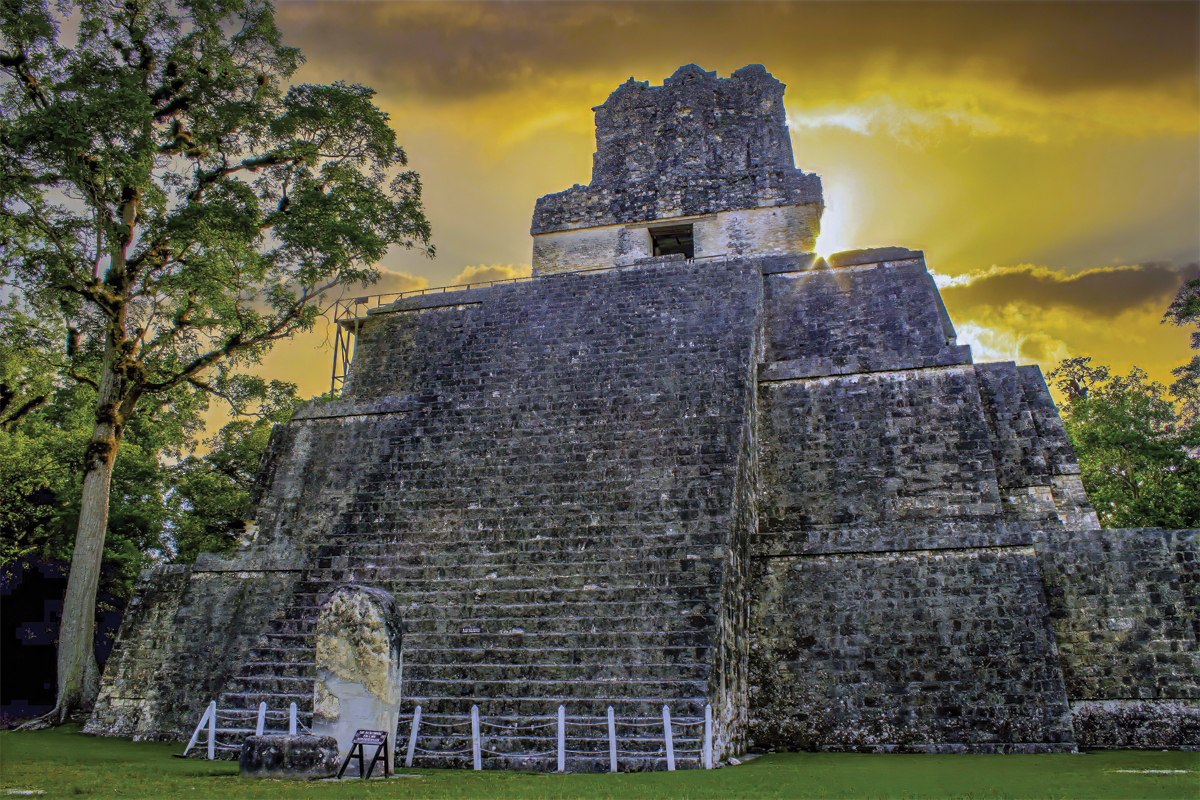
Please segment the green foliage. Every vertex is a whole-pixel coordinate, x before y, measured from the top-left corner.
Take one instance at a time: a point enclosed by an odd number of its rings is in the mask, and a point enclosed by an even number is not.
[[[1200,459],[1196,458],[1200,440],[1200,423],[1182,412],[1162,384],[1147,381],[1147,374],[1135,367],[1127,376],[1112,375],[1106,366],[1092,366],[1089,357],[1063,360],[1049,377],[1068,400],[1061,415],[1081,469],[1083,482],[1104,527],[1160,527],[1177,529],[1200,527]]]
[[[199,553],[230,550],[242,532],[249,487],[253,484],[272,423],[285,420],[299,401],[293,384],[243,375],[226,382],[226,398],[250,418],[235,420],[203,444],[207,455],[182,455],[197,450],[201,411],[207,407],[208,396],[188,385],[175,389],[172,403],[142,405],[129,420],[113,469],[104,560],[108,566],[101,588],[117,596],[130,597],[140,569],[159,558],[190,564]],[[0,385],[13,387],[11,408],[21,407],[28,397],[45,395],[45,402],[0,428],[0,564],[27,558],[71,560],[81,501],[83,455],[94,426],[94,391],[85,384],[57,380],[54,372],[43,368],[63,345],[62,336],[39,321],[10,307],[0,309]],[[77,355],[75,367],[90,375],[98,368],[96,360]]]
[[[376,262],[393,246],[431,250],[417,175],[402,169],[407,158],[369,88],[344,84],[283,86],[302,60],[297,50],[282,46],[270,3],[260,0],[135,0],[117,4],[91,0],[79,4],[79,39],[69,48],[59,44],[54,13],[42,1],[6,0],[0,6],[0,68],[11,76],[0,88],[0,283],[10,288],[27,313],[55,318],[89,342],[59,350],[47,365],[63,376],[98,382],[78,371],[74,360],[91,346],[119,379],[114,397],[120,423],[146,394],[162,398],[181,385],[221,393],[278,340],[310,327],[341,286],[377,280]]]
[[[1200,351],[1200,277],[1187,282],[1181,287],[1176,297],[1165,313],[1163,320],[1181,326],[1194,325],[1197,329],[1191,333],[1191,349]],[[1193,422],[1200,421],[1200,355],[1196,355],[1189,362],[1172,371],[1177,379],[1171,386],[1171,390],[1180,400],[1183,412]]]
[[[51,8],[46,0],[0,0],[0,260],[0,288],[9,299],[5,323],[62,330],[38,351],[57,394],[76,384],[93,389],[90,435],[77,463],[83,477],[76,535],[59,640],[58,700],[48,719],[61,723],[95,697],[90,639],[96,583],[113,525],[126,525],[133,548],[144,548],[163,526],[161,480],[156,484],[158,453],[181,455],[208,393],[224,396],[236,405],[264,388],[240,376],[278,341],[310,328],[344,286],[377,281],[376,263],[392,246],[429,249],[429,228],[420,203],[420,185],[370,89],[359,86],[286,86],[302,57],[283,44],[268,0],[84,0]],[[17,398],[49,398],[28,369],[0,390],[1,426],[9,433],[37,407]],[[230,515],[237,498],[197,473],[182,483],[184,510],[194,501],[217,503],[219,519]],[[178,528],[187,539],[224,541],[221,530],[198,529],[194,518]],[[78,28],[75,42],[61,42],[56,24],[70,10]],[[25,441],[5,445],[11,456],[30,455]],[[129,480],[122,484],[115,473],[123,458]],[[65,435],[78,429],[64,423],[54,428]],[[127,500],[131,512],[122,519],[116,512]]]

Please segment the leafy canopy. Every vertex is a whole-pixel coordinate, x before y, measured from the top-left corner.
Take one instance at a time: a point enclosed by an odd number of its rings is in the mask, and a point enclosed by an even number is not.
[[[1200,425],[1172,400],[1166,387],[1156,382],[1148,382],[1146,373],[1136,367],[1126,376],[1112,374],[1106,366],[1093,366],[1089,358],[1066,359],[1048,376],[1068,400],[1062,411],[1063,421],[1081,468],[1083,482],[1104,527],[1160,527],[1177,529],[1200,527],[1200,460],[1195,456],[1200,443]]]
[[[121,386],[115,405],[119,422],[144,394],[166,393],[183,384],[224,393],[237,369],[258,360],[272,343],[316,323],[324,292],[379,277],[373,265],[392,246],[428,248],[429,228],[421,209],[419,177],[402,169],[407,158],[369,88],[347,85],[280,87],[302,61],[296,49],[282,46],[270,4],[259,0],[130,0],[120,3],[85,0],[78,4],[78,41],[70,48],[58,43],[55,16],[43,2],[1,0],[1,66],[13,79],[0,85],[0,282],[37,314],[62,316],[71,337],[98,336]],[[70,342],[56,369],[77,381],[98,382],[73,367],[74,345]]]
[[[108,531],[114,473],[124,437],[140,424],[174,417],[186,425],[209,392],[237,401],[248,389],[240,370],[257,362],[275,342],[314,325],[329,292],[378,279],[373,265],[393,246],[428,248],[429,228],[420,204],[420,185],[370,89],[344,84],[283,87],[301,61],[298,51],[282,45],[270,4],[264,0],[81,0],[70,17],[79,24],[76,42],[59,42],[56,16],[43,0],[0,1],[0,171],[0,290],[10,299],[3,320],[25,315],[64,330],[64,349],[46,361],[62,382],[43,387],[27,373],[0,388],[6,433],[70,381],[93,389],[92,430],[81,458],[80,508],[58,643],[58,696],[55,709],[41,722],[64,723],[73,710],[90,706],[98,692],[92,638],[94,605]]]

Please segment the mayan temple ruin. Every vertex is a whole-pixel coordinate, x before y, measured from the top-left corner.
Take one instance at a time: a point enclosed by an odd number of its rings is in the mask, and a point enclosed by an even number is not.
[[[283,712],[296,702],[303,726],[339,713],[333,667],[322,666],[341,638],[370,639],[327,620],[331,603],[353,618],[358,586],[399,626],[376,649],[400,687],[392,711],[402,758],[417,704],[428,722],[484,718],[483,768],[555,769],[555,727],[527,723],[568,714],[567,770],[608,771],[607,708],[630,732],[620,740],[620,769],[664,769],[661,716],[700,721],[709,707],[716,762],[757,748],[932,752],[1058,752],[1105,747],[1200,746],[1196,531],[1100,530],[1058,415],[1038,367],[975,362],[960,343],[921,252],[893,246],[817,257],[813,252],[824,206],[820,177],[795,168],[781,84],[757,64],[722,78],[689,64],[657,86],[630,79],[597,108],[592,181],[539,199],[533,213],[533,279],[407,295],[359,315],[354,356],[338,400],[305,406],[272,434],[246,539],[238,553],[147,571],[128,610],[88,732],[186,740],[206,707]],[[432,728],[417,741],[417,765],[471,766],[470,728]],[[680,768],[700,766],[697,726],[677,733]]]

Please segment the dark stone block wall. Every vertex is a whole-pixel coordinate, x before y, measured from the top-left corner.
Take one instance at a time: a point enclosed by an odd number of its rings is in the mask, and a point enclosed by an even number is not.
[[[1054,487],[1078,472],[1062,432],[1037,425],[1049,397],[1044,385],[1012,364],[972,366],[968,348],[960,347],[919,253],[886,249],[837,255],[835,266],[771,267],[764,279],[764,361],[759,370],[760,520],[753,547],[750,735],[756,747],[927,751],[1030,752],[1074,749],[1068,702],[1033,545],[1063,526]]]
[[[1002,524],[994,464],[973,366],[955,367],[760,383],[760,467],[762,471],[762,513],[759,538],[762,553],[811,552],[815,550],[885,550],[1028,543],[1028,530]]]
[[[997,472],[996,478],[1005,516],[1011,519],[1035,521],[1055,515],[1066,528],[1098,528],[1099,522],[1082,487],[1080,470],[1039,368],[1035,366],[1017,366],[1011,362],[975,365]]]
[[[920,258],[837,269],[814,269],[774,274],[764,277],[764,368],[760,377],[766,380],[969,364],[969,348],[957,346],[954,331],[942,307],[936,287]]]
[[[1053,623],[1059,638],[1067,684],[1073,698],[1095,700],[1200,699],[1200,665],[1197,645],[1200,623],[1197,579],[1200,532],[1153,529],[1109,529],[1082,531],[1064,531],[1039,544]]]
[[[1033,548],[1019,547],[889,553],[834,554],[757,560],[753,579],[757,600],[753,617],[751,737],[760,748],[932,752],[1049,752],[1074,749],[1066,695]]]
[[[1200,531],[1175,531],[1156,529],[1112,529],[1060,532],[1038,546],[1051,613],[1080,742],[1086,747],[1200,747],[1200,586]]]

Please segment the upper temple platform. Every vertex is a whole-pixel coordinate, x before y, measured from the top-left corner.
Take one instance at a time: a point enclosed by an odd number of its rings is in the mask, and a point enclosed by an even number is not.
[[[692,257],[750,254],[794,254],[812,251],[824,206],[820,178],[795,169],[783,102],[784,86],[759,65],[745,66],[726,79],[688,64],[657,87],[632,79],[618,87],[596,111],[596,146],[591,183],[538,199],[530,232],[534,235],[533,275],[632,263],[643,258],[679,253]]]

